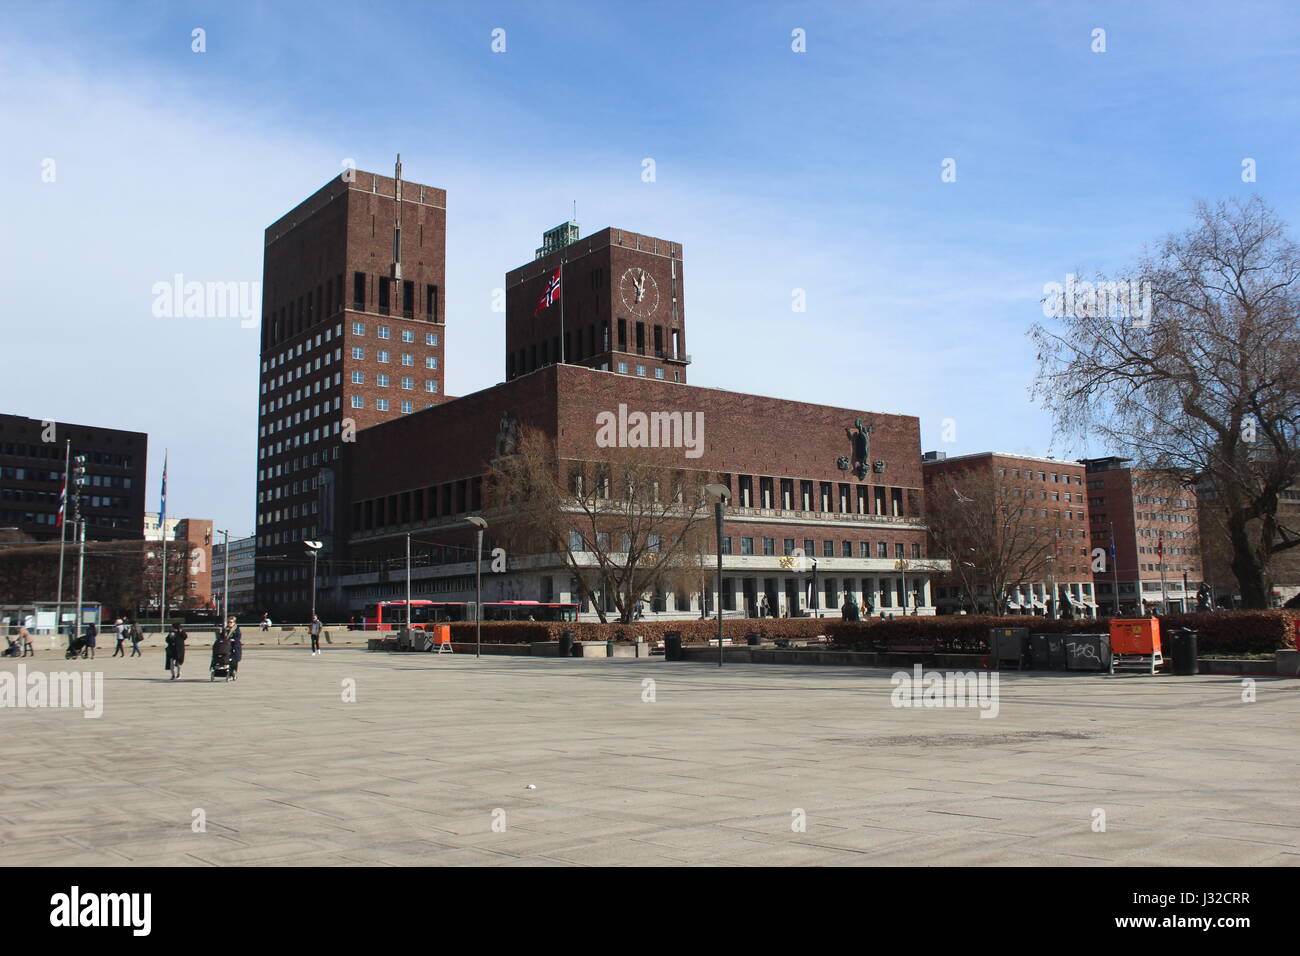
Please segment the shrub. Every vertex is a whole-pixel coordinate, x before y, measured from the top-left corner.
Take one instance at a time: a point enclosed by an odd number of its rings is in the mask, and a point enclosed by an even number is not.
[[[835,648],[883,652],[892,644],[923,639],[934,640],[939,653],[989,653],[988,630],[998,627],[1025,627],[1032,633],[1109,633],[1109,618],[1061,620],[1027,616],[1005,616],[954,615],[930,617],[904,617],[856,622],[828,621],[826,631]],[[1242,653],[1266,653],[1292,647],[1294,623],[1300,616],[1293,611],[1222,611],[1168,615],[1161,618],[1162,644],[1167,654],[1170,644],[1169,631],[1177,627],[1189,627],[1198,630],[1198,655]]]
[[[702,619],[637,621],[632,624],[588,622],[569,623],[555,622],[483,622],[482,627],[482,643],[514,643],[521,644],[559,640],[561,632],[572,632],[575,641],[605,641],[610,639],[623,643],[633,643],[638,636],[651,643],[662,641],[667,632],[680,632],[684,643],[704,643],[717,638],[717,618]],[[764,618],[760,619],[724,618],[724,637],[741,644],[749,633],[757,633],[768,639],[779,637],[808,638],[825,634],[832,620],[810,618]],[[453,641],[457,643],[474,643],[476,625],[472,622],[458,622],[451,625]]]

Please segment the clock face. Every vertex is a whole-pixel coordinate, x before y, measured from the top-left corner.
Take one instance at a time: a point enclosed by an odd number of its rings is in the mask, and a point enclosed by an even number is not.
[[[656,311],[659,300],[657,285],[653,277],[644,268],[634,267],[625,271],[620,281],[620,293],[624,307],[631,314],[639,318],[648,318]]]

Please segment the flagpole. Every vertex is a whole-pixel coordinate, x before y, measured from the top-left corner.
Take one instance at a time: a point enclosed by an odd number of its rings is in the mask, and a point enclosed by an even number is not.
[[[1113,526],[1113,522],[1110,522],[1110,558],[1112,565],[1114,596],[1115,617],[1120,617],[1119,578],[1118,571],[1117,550],[1115,540]]]
[[[167,463],[167,452],[165,449],[164,468],[162,479],[162,488],[160,512],[160,532],[162,544],[161,555],[162,556],[160,606],[160,634],[165,636],[166,632],[165,618],[167,601],[166,596],[167,551],[166,526],[166,485]]]
[[[59,514],[60,536],[59,566],[56,605],[56,618],[54,630],[56,635],[61,634],[61,616],[64,580],[67,513],[68,491],[68,482],[70,462],[70,439],[65,439],[65,468]]]
[[[564,315],[565,301],[565,297],[563,286],[563,266],[565,263],[563,253],[560,265],[560,288],[559,288],[561,303],[560,342],[560,364],[566,364],[565,322]]]
[[[1163,532],[1160,532],[1158,539],[1160,565],[1161,583],[1161,614],[1168,614],[1166,587],[1165,562],[1165,556],[1163,542]]]

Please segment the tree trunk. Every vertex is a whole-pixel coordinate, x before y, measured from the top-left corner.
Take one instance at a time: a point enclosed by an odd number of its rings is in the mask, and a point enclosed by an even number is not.
[[[1247,525],[1248,517],[1242,509],[1235,509],[1228,515],[1227,528],[1232,550],[1231,567],[1239,585],[1243,607],[1247,609],[1266,609],[1269,605],[1263,564],[1251,542]]]

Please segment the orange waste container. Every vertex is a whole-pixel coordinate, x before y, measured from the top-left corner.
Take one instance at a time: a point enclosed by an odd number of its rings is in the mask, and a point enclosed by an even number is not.
[[[432,626],[433,642],[435,646],[442,645],[446,645],[451,643],[451,633],[450,626],[446,624],[436,624]]]
[[[1136,619],[1111,619],[1110,624],[1110,633],[1111,649],[1113,654],[1151,655],[1161,652],[1159,620],[1153,617]]]

